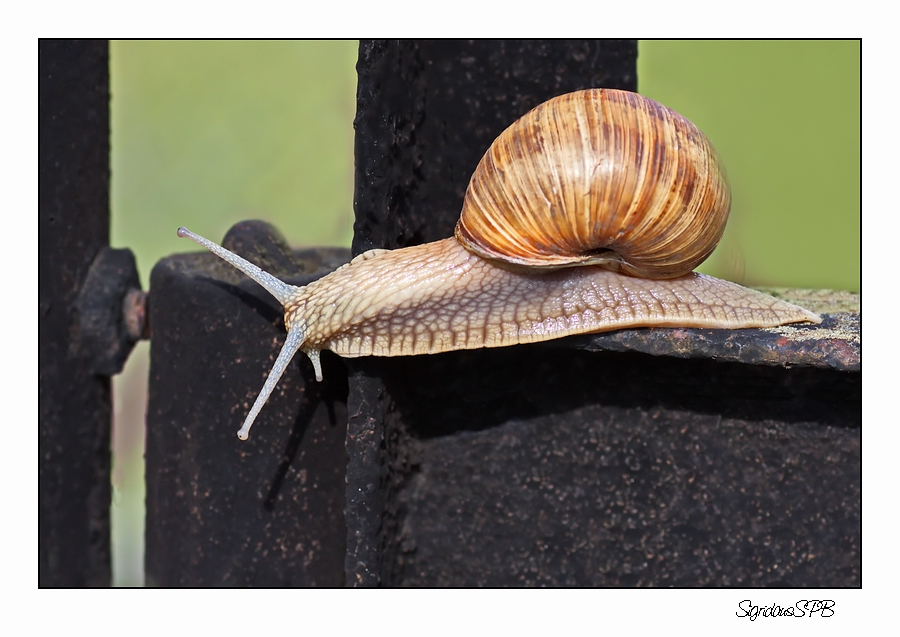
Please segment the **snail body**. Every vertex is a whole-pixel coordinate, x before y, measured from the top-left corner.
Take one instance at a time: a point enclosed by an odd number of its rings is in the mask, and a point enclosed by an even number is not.
[[[305,287],[290,286],[221,247],[181,227],[177,233],[203,245],[264,286],[285,306],[286,343],[237,436],[246,440],[253,421],[296,351],[307,353],[321,381],[320,350],[327,349],[345,357],[430,354],[453,350],[497,347],[631,327],[665,326],[726,328],[768,327],[799,321],[822,322],[817,315],[771,296],[691,270],[711,253],[721,237],[731,204],[728,187],[712,145],[688,120],[652,100],[624,91],[597,89],[563,95],[534,108],[498,137],[474,172],[454,237],[398,250],[372,250]]]

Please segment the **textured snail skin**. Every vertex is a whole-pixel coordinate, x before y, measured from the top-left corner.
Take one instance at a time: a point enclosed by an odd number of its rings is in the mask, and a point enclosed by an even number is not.
[[[540,271],[493,262],[467,251],[453,237],[421,246],[389,251],[373,251],[300,290],[286,306],[286,324],[289,331],[295,323],[304,327],[306,340],[301,348],[304,352],[327,349],[345,357],[415,355],[544,341],[565,336],[634,327],[665,326],[724,328],[769,327],[797,321],[821,322],[817,315],[757,291],[695,272],[674,279],[652,280],[629,276],[596,266]]]

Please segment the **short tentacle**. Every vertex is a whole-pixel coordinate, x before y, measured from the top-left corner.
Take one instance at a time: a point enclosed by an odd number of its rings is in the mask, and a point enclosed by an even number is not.
[[[316,380],[320,383],[323,379],[323,376],[320,359],[320,350],[314,349],[310,349],[305,351],[314,368]]]

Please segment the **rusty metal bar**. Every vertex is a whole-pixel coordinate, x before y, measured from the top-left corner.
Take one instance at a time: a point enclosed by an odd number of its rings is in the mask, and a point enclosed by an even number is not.
[[[107,586],[110,581],[110,541],[109,537],[111,400],[109,376],[94,375],[90,362],[80,354],[73,338],[77,331],[76,301],[94,258],[109,241],[109,110],[108,45],[107,41],[43,40],[39,42],[39,436],[39,586]]]

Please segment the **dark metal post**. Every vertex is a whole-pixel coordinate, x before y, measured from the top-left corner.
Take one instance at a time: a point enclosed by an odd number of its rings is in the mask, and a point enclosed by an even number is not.
[[[150,321],[152,328],[147,425],[146,468],[147,483],[146,580],[152,586],[342,586],[346,534],[343,521],[346,413],[346,370],[340,359],[326,352],[322,358],[325,382],[316,383],[308,359],[297,356],[259,417],[247,442],[238,441],[236,432],[263,383],[285,337],[282,308],[267,292],[210,253],[174,255],[157,263],[151,275]],[[291,284],[306,284],[349,260],[347,249],[289,250],[276,230],[260,221],[236,224],[221,243]]]
[[[110,498],[110,432],[111,412],[109,376],[92,375],[89,363],[78,355],[72,345],[76,322],[75,302],[94,258],[109,241],[109,113],[108,42],[104,41],[39,41],[39,401],[40,450],[39,473],[39,586],[107,586],[110,582],[109,513]]]
[[[599,86],[636,90],[637,41],[361,41],[359,54],[356,129],[356,173],[354,255],[371,248],[398,248],[451,236],[472,171],[493,140],[512,122],[538,104],[554,96],[574,90]],[[392,444],[384,437],[393,435],[381,429],[390,420],[391,396],[385,387],[384,371],[392,363],[376,359],[352,364],[349,403],[347,522],[348,534],[347,583],[367,586],[397,582],[393,566],[385,562],[386,544],[392,544],[399,511],[385,511],[392,506],[389,492],[397,487],[396,480],[405,473],[404,467],[389,467]],[[424,364],[447,360],[443,357],[429,357]],[[446,404],[434,404],[435,413],[445,410]]]
[[[417,357],[355,359],[350,361],[347,490],[347,583],[351,585],[474,586],[558,585],[575,586],[851,586],[860,584],[860,385],[858,297],[840,300],[826,296],[801,301],[827,316],[823,326],[770,331],[638,330],[524,346]],[[636,42],[514,42],[492,41],[389,42],[363,41],[360,46],[356,135],[355,254],[371,248],[396,248],[451,236],[471,172],[495,136],[530,108],[549,97],[585,87],[635,88]]]

